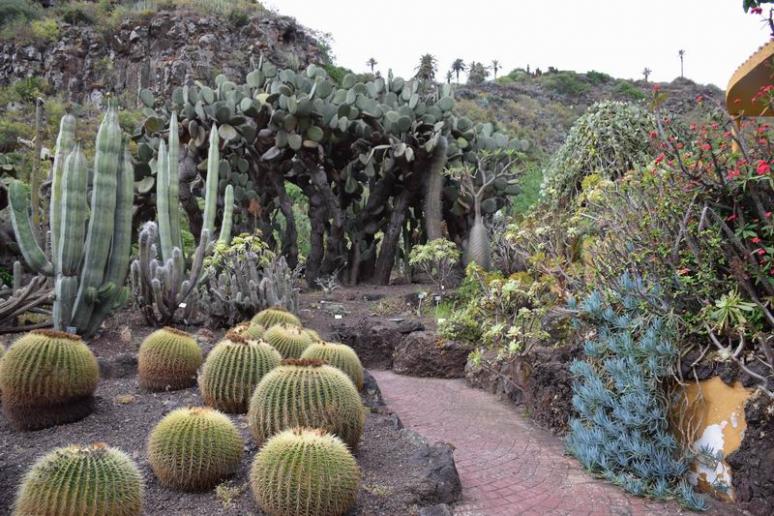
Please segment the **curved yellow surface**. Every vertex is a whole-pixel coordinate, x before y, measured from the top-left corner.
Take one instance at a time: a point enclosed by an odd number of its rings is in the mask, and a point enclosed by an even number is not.
[[[746,61],[736,70],[729,81],[726,91],[726,104],[729,114],[733,115],[756,116],[774,116],[768,106],[760,102],[754,102],[753,98],[763,86],[774,83],[774,39],[762,46]]]

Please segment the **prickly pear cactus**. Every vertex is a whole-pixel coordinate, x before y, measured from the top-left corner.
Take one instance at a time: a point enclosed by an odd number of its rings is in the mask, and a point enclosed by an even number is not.
[[[99,377],[98,365],[94,355],[78,336],[53,330],[35,330],[16,340],[0,362],[0,390],[3,394],[3,410],[6,416],[15,427],[22,430],[35,430],[80,420],[91,413],[93,406],[93,396]]]
[[[154,332],[146,338],[140,346],[138,360],[138,369],[139,383],[141,387],[152,391],[163,390],[176,390],[186,388],[196,384],[196,373],[203,360],[201,350],[191,335],[183,331],[168,326]]]
[[[218,343],[208,355],[199,377],[199,387],[205,404],[228,413],[246,413],[251,394],[263,376],[280,364],[282,358],[278,351],[265,342],[248,339],[230,331],[222,341]]]
[[[155,475],[164,486],[187,491],[197,491],[211,489],[224,478],[235,473],[239,466],[243,453],[244,444],[238,430],[227,416],[215,410],[205,407],[179,408],[166,416],[160,421],[151,433],[148,442],[148,460]]]
[[[359,391],[362,389],[364,380],[364,370],[359,358],[353,349],[345,344],[324,342],[318,342],[310,345],[301,356],[302,359],[321,360],[334,367],[338,368],[350,378]]]
[[[271,436],[286,429],[299,426],[304,427],[320,428],[335,434],[347,443],[352,449],[356,448],[363,430],[365,415],[359,394],[352,382],[343,372],[318,360],[299,360],[289,359],[266,375],[259,384],[252,397],[248,414],[248,424],[253,435],[258,443],[262,443]]]
[[[59,516],[138,516],[142,514],[143,486],[142,476],[137,466],[124,452],[101,443],[85,447],[71,446],[55,449],[37,461],[28,471],[18,492],[13,515],[18,516],[54,515]]]
[[[356,461],[343,442],[337,437],[319,429],[294,428],[280,433],[270,439],[257,454],[251,467],[250,484],[254,496],[261,510],[271,515],[294,516],[337,516],[345,513],[355,504],[361,475]]]
[[[302,354],[312,342],[310,337],[303,328],[296,326],[284,324],[276,324],[264,332],[262,339],[279,351],[283,358],[300,358]]]
[[[295,315],[280,307],[273,307],[261,311],[254,316],[251,322],[259,324],[268,329],[269,328],[277,324],[287,324],[301,327],[302,325],[300,319]]]

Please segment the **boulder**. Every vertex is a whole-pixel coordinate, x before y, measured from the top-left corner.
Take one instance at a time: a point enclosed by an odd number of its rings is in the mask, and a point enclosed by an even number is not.
[[[393,351],[393,370],[397,373],[411,376],[445,378],[463,378],[468,355],[472,349],[471,345],[444,339],[433,332],[425,331],[415,331],[403,337]]]

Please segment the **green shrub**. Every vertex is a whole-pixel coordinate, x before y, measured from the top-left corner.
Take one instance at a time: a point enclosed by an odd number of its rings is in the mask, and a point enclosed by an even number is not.
[[[51,42],[56,41],[59,37],[59,27],[57,22],[55,19],[47,18],[42,20],[33,20],[30,25],[33,38],[38,42]]]
[[[616,94],[621,96],[626,97],[631,100],[642,100],[646,98],[646,94],[639,88],[635,85],[628,81],[624,80],[619,80],[616,84],[614,90]]]
[[[575,72],[564,71],[543,75],[543,82],[547,88],[566,96],[577,96],[584,93],[590,89],[589,85]]]
[[[284,360],[281,365],[267,374],[258,385],[251,399],[248,414],[248,422],[252,435],[259,444],[264,442],[270,437],[284,430],[296,427],[319,428],[337,435],[352,449],[356,448],[364,427],[365,416],[360,395],[350,379],[341,371],[318,360]]]
[[[37,3],[26,0],[0,0],[0,29],[12,23],[25,23],[40,17],[41,13],[40,7]]]
[[[54,515],[59,516],[138,516],[142,515],[143,485],[142,474],[132,459],[121,451],[103,444],[95,444],[87,447],[71,446],[55,449],[35,462],[25,476],[17,496],[14,507],[14,516]]]
[[[204,407],[179,408],[168,414],[158,423],[149,436],[147,448],[148,460],[155,475],[164,486],[187,491],[198,491],[212,488],[224,478],[236,472],[242,457],[244,444],[240,433],[229,418],[216,410]]]
[[[594,173],[605,179],[616,179],[639,164],[647,163],[654,154],[650,139],[650,132],[655,129],[654,117],[642,107],[633,104],[606,101],[594,105],[574,124],[564,144],[555,155],[545,171],[540,195],[553,206],[567,206],[580,191],[583,178],[588,175]]]
[[[443,238],[430,241],[426,244],[413,246],[409,255],[409,264],[413,267],[418,268],[428,275],[435,284],[439,291],[443,291],[451,286],[454,281],[454,275],[455,269],[460,259],[461,254],[455,243]]]
[[[272,515],[293,516],[337,516],[347,513],[356,501],[360,477],[360,470],[353,456],[340,439],[319,429],[302,429],[298,428],[285,431],[274,436],[264,445],[256,456],[251,469],[250,484],[254,496],[262,511]]]
[[[612,77],[608,74],[591,70],[585,74],[587,79],[591,84],[595,85],[604,84],[612,81]]]

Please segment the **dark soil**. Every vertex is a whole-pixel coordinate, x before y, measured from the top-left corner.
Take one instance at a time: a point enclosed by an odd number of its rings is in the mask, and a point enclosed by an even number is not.
[[[202,493],[184,493],[160,487],[145,458],[145,443],[150,430],[162,417],[175,408],[202,404],[197,388],[164,393],[150,393],[139,388],[136,376],[136,353],[143,338],[154,331],[136,310],[127,309],[107,321],[100,335],[88,343],[100,362],[102,378],[97,388],[94,413],[82,420],[74,423],[32,432],[17,432],[4,418],[0,418],[0,515],[9,514],[16,490],[24,473],[37,458],[54,448],[70,444],[103,442],[124,450],[138,463],[145,477],[145,514],[174,515],[261,514],[249,491],[248,482],[249,467],[257,449],[247,429],[246,415],[233,416],[233,420],[244,436],[245,455],[238,473],[215,490]],[[435,486],[428,479],[428,472],[432,467],[431,455],[438,451],[416,434],[401,428],[399,420],[384,410],[377,387],[372,382],[364,393],[364,402],[371,408],[356,457],[361,468],[363,477],[356,507],[351,514],[384,515],[403,515],[418,514],[420,506],[436,503],[431,492],[418,486]],[[303,295],[300,314],[306,325],[317,330],[325,337],[333,337],[332,326],[337,323],[371,317],[410,319],[413,311],[402,298],[423,289],[415,284],[395,287],[365,287],[336,291],[326,300],[320,292]],[[208,352],[225,331],[188,327],[204,350]],[[8,346],[16,336],[6,335],[0,342]]]

